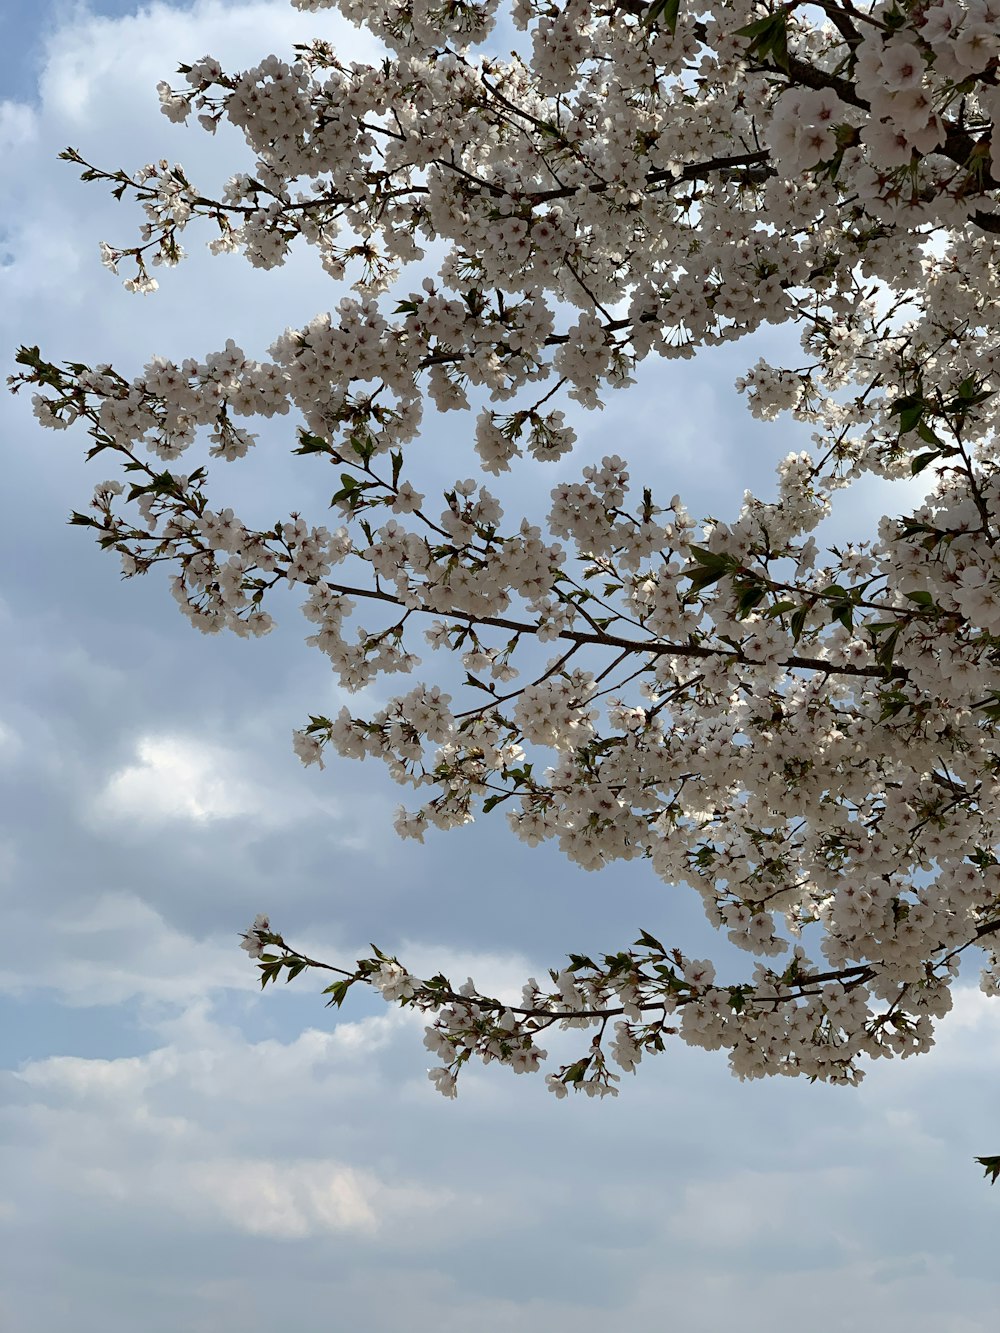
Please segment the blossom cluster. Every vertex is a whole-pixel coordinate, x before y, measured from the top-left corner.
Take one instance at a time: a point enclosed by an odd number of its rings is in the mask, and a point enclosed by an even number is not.
[[[756,960],[749,981],[717,984],[713,967],[645,936],[639,947],[559,969],[512,1006],[378,955],[344,976],[433,1015],[427,1044],[443,1062],[432,1079],[447,1096],[471,1054],[530,1072],[546,1058],[535,1039],[550,1026],[595,1029],[588,1054],[549,1077],[551,1088],[603,1094],[667,1037],[725,1051],[740,1078],[780,1072],[853,1083],[863,1058],[926,1051],[966,949],[984,954],[983,990],[997,992],[1000,909],[1000,398],[998,394],[1000,18],[992,0],[881,0],[869,7],[707,0],[701,6],[516,0],[510,15],[529,45],[509,59],[490,53],[493,0],[433,7],[420,0],[338,0],[340,10],[379,36],[390,54],[377,64],[346,63],[323,41],[230,75],[209,55],[181,69],[183,85],[158,90],[168,119],[238,127],[251,157],[214,200],[165,160],[129,174],[63,155],[145,210],[139,244],[102,246],[104,262],[138,291],[153,290],[150,267],[181,262],[185,232],[207,222],[213,252],[240,251],[255,268],[279,267],[294,244],[315,246],[324,272],[351,289],[304,326],[283,331],[260,361],[235,344],[180,364],[155,356],[138,374],[53,362],[25,347],[14,389],[30,385],[41,424],[88,429],[95,453],[119,456],[129,482],[102,481],[77,521],[120,556],[126,576],[166,565],[179,606],[200,630],[254,636],[271,630],[275,588],[298,588],[310,637],[348,691],[421,668],[424,651],[460,660],[465,679],[434,672],[365,715],[311,716],[293,738],[302,762],[374,757],[416,798],[395,828],[417,839],[503,805],[514,833],[531,844],[550,839],[585,870],[641,857],[664,882],[693,886],[711,923]],[[678,358],[779,323],[799,329],[803,365],[752,365],[737,383],[761,421],[787,414],[812,428],[812,447],[780,461],[772,501],[749,494],[730,520],[694,520],[679,495],[661,496],[615,452],[571,470],[567,402],[594,409],[648,357]],[[338,480],[326,523],[295,513],[263,531],[209,498],[209,464],[251,465],[260,440],[242,422],[292,416],[297,452],[331,465]],[[554,465],[545,522],[511,516],[479,477],[460,476],[433,502],[420,487],[420,438],[425,403],[442,412],[476,412],[467,467],[493,477],[518,466]],[[926,500],[844,546],[821,551],[815,534],[834,498],[862,476],[928,479]],[[259,919],[245,940],[266,971],[309,966]],[[434,276],[403,273],[433,248],[442,258]]]

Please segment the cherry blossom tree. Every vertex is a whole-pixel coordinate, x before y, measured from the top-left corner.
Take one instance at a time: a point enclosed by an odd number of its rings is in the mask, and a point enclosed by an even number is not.
[[[696,889],[710,922],[754,960],[735,978],[644,932],[633,947],[596,958],[574,955],[513,1005],[378,952],[342,970],[297,952],[259,916],[243,937],[266,982],[318,967],[333,971],[332,1005],[361,983],[427,1015],[434,1084],[448,1097],[472,1055],[535,1071],[547,1028],[587,1030],[580,1056],[547,1075],[552,1092],[603,1095],[672,1038],[726,1053],[740,1079],[778,1073],[855,1084],[862,1059],[926,1052],[966,951],[980,955],[982,990],[1000,993],[1000,450],[1000,351],[994,314],[1000,294],[999,0],[787,0],[518,0],[498,15],[498,0],[337,0],[337,8],[384,43],[384,61],[348,64],[322,40],[232,74],[207,55],[158,88],[167,118],[242,130],[250,156],[217,199],[164,160],[134,172],[104,168],[70,148],[64,158],[146,212],[137,244],[101,246],[105,264],[138,293],[156,288],[151,269],[180,263],[187,229],[207,228],[210,249],[270,270],[303,243],[347,296],[253,360],[237,344],[178,365],[157,355],[134,377],[21,349],[14,391],[30,385],[43,426],[81,426],[126,475],[97,485],[89,511],[72,515],[135,576],[166,565],[180,610],[203,632],[267,633],[274,588],[295,585],[315,645],[350,692],[397,671],[418,681],[371,715],[312,716],[293,736],[299,759],[322,766],[325,752],[378,759],[414,797],[395,829],[414,839],[502,806],[514,833],[532,845],[548,839],[585,870],[642,857],[662,880]],[[728,520],[699,520],[611,452],[570,477],[564,458],[576,440],[564,407],[594,409],[648,357],[677,358],[777,325],[797,326],[803,365],[754,364],[737,383],[756,419],[806,422],[813,446],[780,462],[774,499],[752,496]],[[332,521],[298,515],[259,531],[208,492],[218,472],[255,451],[247,419],[287,415],[294,450],[334,467]],[[814,534],[838,493],[865,476],[926,480],[926,498],[845,545],[822,550]],[[425,407],[467,414],[475,456],[436,504],[412,484]],[[548,469],[551,505],[543,525],[503,511],[488,478],[517,468]],[[333,0],[292,0],[315,11]]]

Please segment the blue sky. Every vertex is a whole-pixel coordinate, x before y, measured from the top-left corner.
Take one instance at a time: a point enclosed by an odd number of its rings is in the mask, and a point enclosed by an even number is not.
[[[263,1333],[277,1322],[310,1333],[346,1328],[541,1333],[675,1326],[689,1333],[760,1332],[797,1323],[825,1332],[987,1333],[1000,1300],[994,1253],[1000,1194],[983,1183],[972,1156],[1000,1149],[1000,1016],[970,983],[927,1058],[875,1065],[860,1090],[732,1081],[720,1056],[676,1047],[625,1081],[618,1100],[555,1102],[538,1079],[473,1068],[454,1104],[433,1093],[418,1022],[363,996],[335,1019],[307,979],[261,996],[237,935],[258,910],[315,955],[352,960],[372,940],[424,966],[507,988],[574,951],[623,947],[645,926],[698,956],[713,949],[694,895],[659,884],[642,864],[586,875],[548,849],[527,849],[496,819],[416,845],[394,840],[390,817],[400,795],[371,764],[301,770],[289,737],[307,713],[337,706],[337,690],[294,613],[260,643],[200,637],[178,616],[162,579],[120,582],[114,562],[64,522],[108,468],[84,463],[82,438],[38,431],[25,398],[4,397],[0,697],[0,898],[8,939],[0,960],[0,1323],[1,1333]],[[177,158],[210,187],[241,165],[239,140],[172,127],[158,112],[154,86],[181,62],[209,52],[237,67],[320,31],[361,60],[373,47],[330,15],[298,15],[284,2],[78,5],[7,4],[0,114],[0,313],[10,365],[17,342],[39,342],[48,354],[138,370],[152,352],[204,355],[232,336],[257,356],[280,330],[332,305],[338,294],[305,254],[272,275],[193,251],[153,297],[131,297],[99,266],[97,240],[130,239],[136,218],[55,159],[68,143],[109,167]],[[579,424],[580,444],[559,475],[618,450],[665,492],[680,491],[695,512],[727,514],[797,441],[788,426],[761,427],[744,413],[731,381],[762,352],[755,344],[669,368],[647,366],[638,386]],[[281,424],[265,434],[252,470],[226,477],[247,505],[317,506],[308,460],[290,459]],[[466,424],[453,418],[424,432],[430,472],[472,474]],[[838,523],[865,532],[883,501],[873,488],[850,496]]]

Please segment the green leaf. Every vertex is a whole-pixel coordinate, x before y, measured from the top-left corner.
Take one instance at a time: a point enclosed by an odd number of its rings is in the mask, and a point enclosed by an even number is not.
[[[775,15],[767,15],[737,30],[735,35],[747,37],[755,41],[767,36],[772,28],[775,21]]]
[[[891,415],[899,415],[915,407],[923,408],[924,404],[924,399],[921,393],[913,393],[911,394],[901,395],[892,402],[889,409]]]
[[[770,44],[770,54],[776,65],[785,72],[789,72],[790,67],[787,44],[787,24],[785,15],[781,15]]]
[[[692,546],[690,551],[698,563],[711,568],[725,567],[732,558],[721,553],[713,551],[707,548]]]
[[[737,30],[735,35],[748,38],[747,53],[755,56],[762,61],[770,57],[779,68],[787,72],[789,68],[789,61],[787,45],[787,11],[783,9],[776,13],[765,17]]]
[[[362,482],[349,473],[341,473],[342,486],[331,498],[330,507],[342,502],[346,501],[352,510],[355,510],[362,497],[362,493],[370,487],[373,483]]]
[[[670,994],[683,994],[692,990],[690,983],[678,977],[672,967],[658,963],[654,965],[654,970],[662,983]]]
[[[648,948],[663,954],[667,953],[662,943],[645,930],[641,930],[639,939],[635,942],[637,946],[642,945]]]
[[[613,975],[623,971],[630,972],[633,970],[633,960],[629,954],[624,952],[620,952],[615,954],[606,954],[603,956],[606,969]]]
[[[691,547],[695,562],[681,571],[682,575],[691,581],[691,592],[699,592],[722,578],[737,567],[733,557],[701,548]]]
[[[837,584],[831,584],[822,590],[819,595],[830,600],[829,610],[832,621],[837,619],[846,629],[851,629],[853,624],[854,598],[852,592]]]
[[[597,966],[589,956],[571,953],[568,955],[570,962],[570,971],[574,971],[587,968],[597,972]]]
[[[911,706],[910,702],[905,695],[898,690],[883,691],[879,696],[879,701],[881,705],[880,721],[884,721],[897,715],[905,709]]]
[[[356,431],[349,438],[350,446],[364,464],[369,463],[375,452],[376,445],[374,440],[368,432]]]
[[[133,485],[127,494],[126,499],[128,503],[145,494],[176,496],[181,494],[175,477],[168,471],[158,474],[153,474],[151,481],[145,485]]]
[[[892,668],[894,654],[901,628],[899,625],[895,625],[885,639],[879,644],[876,654],[876,662],[888,671]],[[874,627],[869,626],[867,627],[875,632],[887,627],[883,626]]]
[[[741,619],[762,601],[765,595],[765,588],[759,584],[752,584],[743,590],[737,605],[737,614]]]
[[[327,441],[307,431],[299,429],[299,446],[293,452],[298,455],[304,455],[316,453],[333,453],[332,447]]]
[[[801,970],[799,957],[793,957],[780,979],[783,984],[788,985],[795,984],[799,979]]]
[[[921,472],[932,462],[940,456],[940,452],[936,450],[921,453],[915,456],[911,459],[910,467],[911,475],[916,476]]]
[[[327,1003],[327,1007],[335,1006],[339,1008],[341,1007],[351,986],[354,982],[354,978],[348,978],[335,982],[323,990],[322,994],[328,994],[332,997]]]
[[[655,22],[659,22],[673,34],[675,33],[679,15],[680,0],[653,0],[648,6],[643,17],[643,25],[650,26]]]
[[[899,413],[899,431],[901,435],[905,434],[917,428],[924,411],[924,403],[920,402],[903,408]]]

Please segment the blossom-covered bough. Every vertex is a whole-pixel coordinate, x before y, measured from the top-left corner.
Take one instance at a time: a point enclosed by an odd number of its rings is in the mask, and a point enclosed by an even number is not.
[[[232,75],[207,56],[158,89],[167,117],[237,125],[251,150],[246,169],[211,199],[176,164],[108,171],[67,150],[84,175],[142,203],[147,219],[135,246],[103,245],[104,262],[138,292],[154,289],[150,268],[182,260],[182,233],[204,223],[213,252],[239,251],[258,269],[279,266],[293,244],[314,245],[323,269],[353,292],[253,361],[236,345],[178,365],[157,356],[135,377],[21,350],[14,389],[31,384],[42,424],[90,430],[93,454],[117,454],[128,476],[98,486],[84,524],[136,574],[167,565],[179,606],[199,629],[258,636],[270,629],[269,591],[300,584],[311,637],[348,690],[420,666],[417,647],[460,658],[466,678],[452,693],[423,680],[369,716],[312,717],[294,738],[300,759],[377,756],[419,802],[396,821],[404,837],[461,824],[498,805],[529,844],[552,838],[582,868],[641,856],[664,881],[693,885],[711,922],[756,959],[748,978],[720,982],[713,968],[644,933],[633,949],[570,962],[512,1006],[439,976],[422,980],[377,950],[329,988],[337,1005],[357,981],[428,1014],[435,1084],[448,1095],[471,1054],[534,1070],[547,1027],[588,1029],[583,1055],[547,1077],[552,1090],[603,1094],[669,1037],[726,1051],[740,1078],[779,1073],[855,1083],[861,1058],[926,1051],[965,951],[983,954],[982,989],[1000,992],[1000,481],[997,306],[1000,291],[999,0],[773,3],[768,0],[518,0],[498,17],[493,0],[340,0],[338,8],[383,41],[384,61],[347,64],[323,41]],[[678,496],[659,496],[612,453],[568,478],[566,399],[592,409],[646,357],[676,358],[781,323],[799,328],[803,365],[754,364],[738,384],[756,418],[788,414],[811,427],[812,448],[781,462],[773,501],[750,496],[730,521],[694,521]],[[256,443],[245,419],[288,414],[295,450],[334,466],[333,521],[321,527],[299,514],[260,532],[211,495],[205,460],[183,473],[178,460],[205,435],[211,460],[242,460]],[[437,505],[414,488],[425,402],[440,412],[467,409],[480,472],[555,465],[546,525],[506,515],[484,479],[456,481]],[[849,544],[823,552],[813,535],[835,495],[864,475],[927,481],[927,499]],[[317,966],[258,919],[244,937],[266,980]],[[497,21],[519,28],[518,53],[500,58]]]

